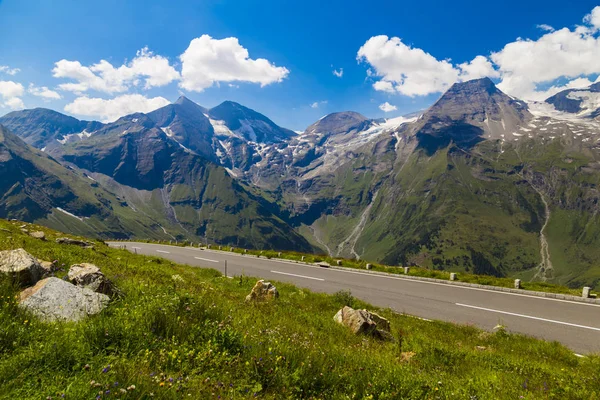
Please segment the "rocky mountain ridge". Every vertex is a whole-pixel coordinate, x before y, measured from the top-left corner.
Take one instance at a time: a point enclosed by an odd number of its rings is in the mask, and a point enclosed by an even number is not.
[[[246,221],[248,227],[254,225],[252,212],[259,210],[274,236],[288,236],[275,246],[313,246],[335,256],[360,257],[393,264],[416,263],[433,268],[460,270],[573,284],[600,278],[593,265],[600,260],[596,235],[598,204],[600,122],[594,116],[592,96],[575,107],[560,101],[596,91],[596,87],[562,93],[544,103],[527,103],[503,94],[488,78],[454,84],[429,110],[412,117],[377,121],[349,111],[324,116],[300,134],[278,127],[264,116],[231,101],[208,110],[184,98],[151,113],[126,116],[113,123],[100,126],[91,136],[46,150],[58,160],[88,175],[133,207],[169,225],[177,235],[211,238],[253,246],[265,244],[239,239],[225,228]],[[232,204],[219,208],[221,224],[215,224],[212,206],[232,197],[243,197],[244,218],[236,210],[241,206]],[[204,195],[210,187],[214,188],[212,196]]]

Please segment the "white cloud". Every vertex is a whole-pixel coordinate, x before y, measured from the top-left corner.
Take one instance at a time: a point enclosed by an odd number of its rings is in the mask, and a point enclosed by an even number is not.
[[[324,105],[328,103],[328,101],[326,100],[322,100],[324,101],[315,102],[310,105],[310,107],[316,109],[317,107],[318,109],[320,105]]]
[[[499,77],[500,75],[499,71],[495,70],[492,64],[489,59],[483,56],[478,56],[468,63],[464,63],[457,65],[460,70],[460,79],[465,81],[487,77],[494,78]]]
[[[590,25],[591,25],[597,29],[600,29],[600,6],[596,6],[592,11],[592,12],[584,17],[584,22]]]
[[[105,122],[111,122],[123,116],[137,112],[147,113],[171,103],[163,97],[148,98],[139,94],[128,94],[119,96],[108,100],[100,98],[90,98],[86,96],[77,98],[71,103],[65,106],[64,110],[75,115],[97,118]]]
[[[144,89],[164,86],[180,78],[179,73],[169,63],[168,59],[153,53],[146,47],[137,52],[133,60],[116,68],[105,59],[88,67],[83,65],[78,61],[61,60],[55,63],[55,67],[52,71],[55,78],[64,78],[76,81],[59,85],[59,89],[80,93],[90,90],[94,90],[111,94],[116,93],[122,93],[128,91],[131,87],[140,85],[142,78],[144,82]]]
[[[6,100],[3,106],[16,110],[23,109],[25,108],[24,102],[20,98],[14,97],[15,98],[10,98]]]
[[[49,100],[57,100],[62,98],[62,97],[58,92],[51,90],[47,87],[43,86],[41,87],[37,87],[33,84],[29,84],[28,92],[34,95],[35,96],[43,98]]]
[[[600,73],[600,41],[596,31],[586,26],[580,26],[572,30],[566,28],[546,33],[537,40],[525,39],[519,39],[504,46],[502,50],[491,54],[491,59],[499,68],[502,79],[498,86],[502,90],[516,97],[534,100],[543,100],[549,91],[537,89],[542,84],[551,83],[560,78],[572,80]]]
[[[384,104],[379,105],[379,109],[387,113],[387,112],[396,111],[397,109],[397,107],[393,105],[392,105],[388,102],[382,103]]]
[[[519,38],[488,57],[479,55],[469,62],[453,65],[450,60],[439,60],[423,50],[406,45],[400,38],[383,36],[371,37],[358,51],[357,60],[368,64],[367,77],[375,80],[373,86],[374,90],[404,95],[412,97],[442,92],[455,82],[487,77],[500,79],[499,88],[509,94],[527,100],[542,100],[555,93],[566,88],[579,87],[589,82],[600,73],[600,5],[583,18],[583,24],[572,29],[564,28],[556,30],[548,25],[537,25],[546,32],[536,40]],[[555,83],[560,80],[568,82],[559,86]]]
[[[343,68],[341,68],[338,70],[335,69],[332,71],[333,75],[334,75],[339,78],[342,78],[343,76],[344,71]]]
[[[16,68],[11,68],[8,66],[6,66],[0,65],[0,73],[5,73],[9,75],[13,76],[20,72],[20,69]]]
[[[201,91],[221,82],[231,82],[238,81],[243,82],[258,83],[262,86],[281,81],[288,76],[289,70],[284,67],[277,67],[269,61],[263,58],[255,59],[250,59],[248,50],[241,46],[237,38],[233,37],[222,39],[214,39],[208,35],[202,35],[201,37],[193,39],[187,49],[180,57],[182,65],[182,80],[179,85],[184,89],[192,91]]]
[[[359,49],[357,56],[358,61],[369,63],[374,71],[375,76],[380,77],[384,83],[373,87],[377,90],[394,91],[401,94],[409,96],[425,95],[444,91],[452,84],[458,80],[459,73],[447,59],[441,61],[419,48],[413,48],[403,43],[401,39],[397,37],[389,38],[384,35],[372,37]]]
[[[551,26],[547,24],[540,24],[536,26],[538,27],[537,28],[541,29],[541,30],[549,32],[553,32],[555,29]]]
[[[0,105],[2,107],[7,107],[13,109],[20,109],[25,108],[24,104],[21,98],[25,91],[23,86],[19,83],[11,81],[0,81],[0,98],[4,101]]]

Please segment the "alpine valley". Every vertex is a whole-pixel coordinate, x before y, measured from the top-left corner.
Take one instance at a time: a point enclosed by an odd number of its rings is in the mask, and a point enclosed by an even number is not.
[[[376,261],[391,265],[416,264],[433,268],[553,282],[578,287],[585,285],[600,288],[600,85],[564,91],[540,103],[520,101],[501,92],[488,78],[454,84],[432,107],[422,113],[393,119],[369,119],[353,111],[328,114],[299,134],[278,126],[268,118],[237,103],[227,102],[208,110],[183,97],[171,104],[150,113],[129,115],[111,123],[81,121],[47,109],[17,111],[0,118],[0,218],[15,218],[68,232],[105,238],[172,239],[199,241],[252,248],[294,250]]]

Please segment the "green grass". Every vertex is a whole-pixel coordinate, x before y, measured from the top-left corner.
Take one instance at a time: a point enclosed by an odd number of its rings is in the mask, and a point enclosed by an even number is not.
[[[0,221],[0,239],[0,250],[22,247],[39,258],[58,261],[64,275],[69,265],[85,261],[97,264],[124,293],[124,298],[112,302],[104,312],[79,323],[42,323],[16,306],[17,289],[4,279],[0,281],[0,399],[38,399],[42,398],[101,399],[257,398],[272,399],[594,399],[600,398],[600,357],[592,356],[580,359],[558,343],[549,343],[499,330],[493,334],[471,327],[439,322],[429,322],[384,310],[377,311],[390,319],[396,342],[386,343],[355,336],[331,319],[342,305],[373,308],[345,293],[334,295],[317,294],[276,281],[281,296],[277,301],[266,304],[246,304],[243,300],[256,280],[248,278],[225,279],[217,271],[178,265],[160,258],[135,255],[123,250],[112,249],[98,242],[93,250],[55,244],[52,239],[62,235],[40,227],[50,237],[46,243],[19,233],[19,224]]]

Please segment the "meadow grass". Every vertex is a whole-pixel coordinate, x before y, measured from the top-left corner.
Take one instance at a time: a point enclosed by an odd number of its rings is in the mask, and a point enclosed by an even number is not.
[[[0,399],[178,399],[229,398],[298,399],[600,399],[600,356],[578,358],[564,346],[509,333],[502,329],[490,333],[468,326],[426,321],[369,306],[346,292],[329,295],[313,293],[288,284],[274,282],[282,296],[272,303],[246,304],[244,298],[256,281],[250,277],[224,278],[218,271],[181,265],[159,258],[132,254],[125,250],[112,249],[98,241],[93,250],[53,243],[56,236],[65,236],[41,227],[34,228],[47,232],[48,242],[34,239],[20,232],[19,224],[0,221],[0,250],[23,248],[41,259],[55,261],[61,268],[57,275],[62,277],[73,263],[93,262],[122,290],[123,297],[113,300],[106,310],[79,323],[43,323],[16,305],[17,288],[5,278],[0,280]],[[383,342],[356,336],[333,321],[333,315],[344,305],[374,309],[390,320],[395,342]]]

